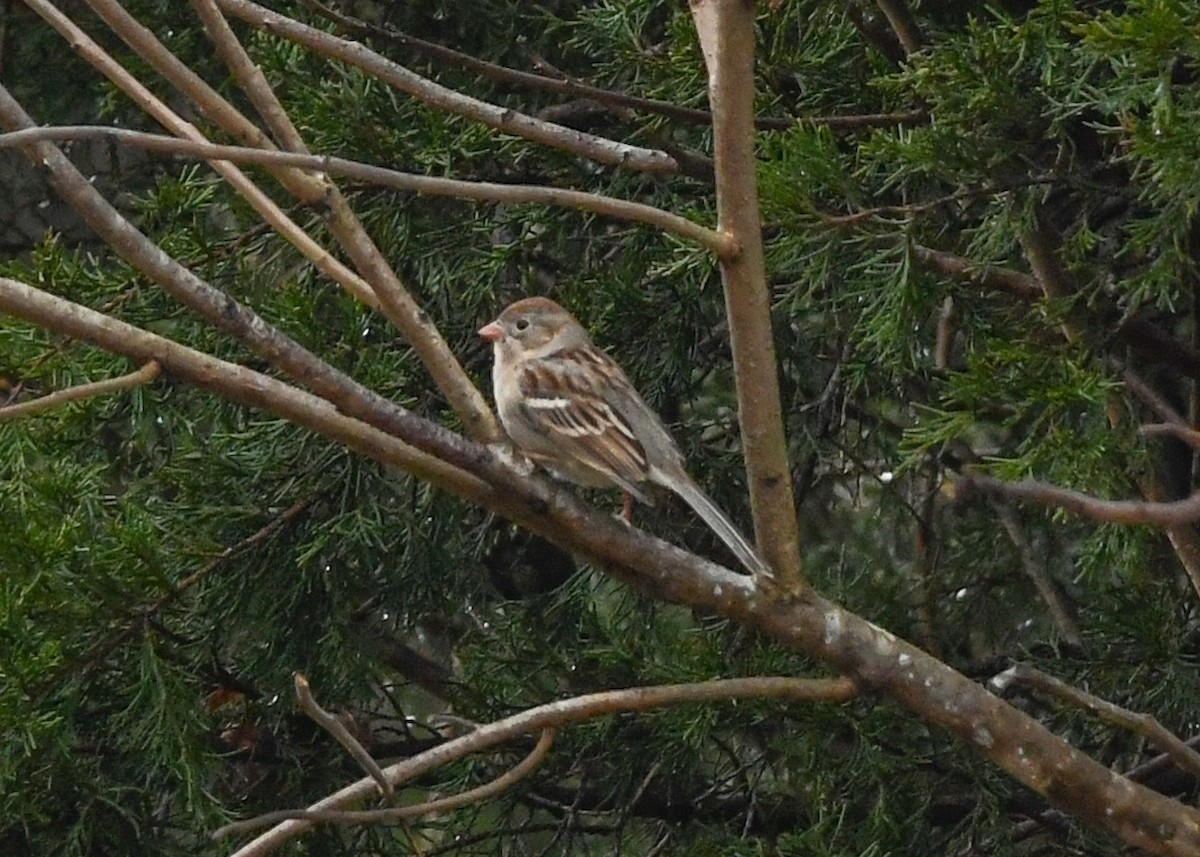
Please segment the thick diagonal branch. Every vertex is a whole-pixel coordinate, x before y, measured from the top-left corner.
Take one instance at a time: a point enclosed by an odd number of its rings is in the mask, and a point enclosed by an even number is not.
[[[714,613],[742,623],[791,648],[825,662],[853,679],[855,685],[894,699],[933,726],[943,729],[1059,808],[1154,854],[1187,857],[1200,853],[1200,812],[1131,782],[1069,746],[1036,721],[921,650],[807,589],[799,599],[768,598],[752,581],[627,526],[540,477],[524,475],[483,448],[399,408],[391,414],[395,438],[340,413],[321,400],[278,381],[198,353],[14,281],[0,278],[0,310],[60,333],[85,340],[140,361],[158,360],[166,373],[179,375],[236,402],[270,411],[373,458],[403,468],[441,488],[505,516],[603,568],[617,578],[659,599]],[[423,454],[408,443],[419,444],[431,454]]]

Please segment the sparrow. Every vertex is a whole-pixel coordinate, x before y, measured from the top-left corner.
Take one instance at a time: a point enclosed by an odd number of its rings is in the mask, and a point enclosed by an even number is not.
[[[753,575],[772,578],[769,566],[721,510],[688,475],[681,452],[661,420],[636,391],[619,365],[592,341],[584,328],[567,310],[548,298],[532,297],[513,303],[477,333],[493,345],[493,389],[499,418],[515,447],[524,455],[567,480],[588,487],[619,487],[643,502],[653,505],[647,487],[656,484],[674,492],[694,510]]]

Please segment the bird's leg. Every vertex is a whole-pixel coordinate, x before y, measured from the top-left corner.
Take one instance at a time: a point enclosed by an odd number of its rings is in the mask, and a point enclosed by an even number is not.
[[[632,524],[632,517],[634,498],[632,494],[627,491],[622,491],[623,497],[622,516],[627,523]]]

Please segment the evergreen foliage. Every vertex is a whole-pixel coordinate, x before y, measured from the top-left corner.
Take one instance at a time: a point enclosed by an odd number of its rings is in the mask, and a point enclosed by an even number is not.
[[[914,3],[927,46],[905,61],[875,6],[794,0],[760,10],[757,112],[798,119],[790,128],[760,132],[760,185],[785,407],[808,576],[820,591],[982,680],[1020,659],[1189,736],[1200,697],[1198,599],[1160,530],[1095,524],[1036,508],[1012,508],[1029,547],[1076,615],[1082,646],[1068,643],[988,500],[951,501],[945,488],[975,459],[999,477],[1036,477],[1107,498],[1133,497],[1148,473],[1185,495],[1194,482],[1191,452],[1136,433],[1150,418],[1122,382],[1124,366],[1142,372],[1172,405],[1187,413],[1198,373],[1118,332],[1135,317],[1194,349],[1197,327],[1196,200],[1200,198],[1200,4],[1175,0]],[[291,426],[164,377],[152,385],[0,425],[0,853],[72,855],[213,853],[206,834],[226,819],[306,804],[360,775],[341,750],[294,709],[290,674],[303,671],[323,703],[372,728],[377,756],[408,755],[437,739],[429,721],[444,712],[483,722],[562,696],[615,687],[759,674],[820,675],[821,667],[723,621],[646,599],[490,515]],[[544,768],[498,800],[404,828],[328,828],[301,841],[304,853],[822,855],[1025,854],[1048,848],[1115,856],[1119,845],[1069,821],[1031,835],[1016,824],[1041,808],[1009,780],[895,705],[867,698],[842,707],[739,703],[603,719],[564,731]],[[694,474],[744,526],[748,523],[719,274],[708,254],[652,229],[546,207],[487,205],[347,185],[353,206],[469,370],[486,386],[491,359],[473,331],[516,296],[548,294],[573,309],[672,426]],[[606,169],[427,108],[357,71],[237,28],[314,150],[434,176],[579,188],[644,201],[711,224],[714,189],[702,179]],[[385,322],[323,279],[205,167],[170,165],[136,203],[138,222],[166,251],[371,388],[417,412],[458,428],[418,360]],[[624,0],[579,4],[477,1],[344,5],[347,11],[506,66],[527,68],[535,58],[591,84],[704,109],[704,68],[686,5]],[[0,271],[232,361],[262,364],[102,249],[69,247],[53,236]],[[0,316],[0,378],[23,396],[129,372],[128,362]],[[914,250],[927,246],[1000,268],[1030,271],[1024,240],[1037,229],[1059,236],[1072,294],[1037,302],[931,269]],[[1122,730],[1030,697],[1020,701],[1077,748],[1125,771],[1156,752]],[[593,132],[639,145],[711,151],[710,129],[639,111],[577,111]],[[373,39],[373,47],[447,86],[530,114],[563,102]],[[234,91],[185,4],[141,2],[130,7],[213,83]],[[724,549],[680,504],[638,509],[638,525],[719,560]],[[490,779],[527,747],[440,770],[411,791],[413,802]],[[60,96],[20,50],[2,71],[43,122],[62,115]],[[921,111],[920,121],[846,130],[808,118]],[[102,118],[130,109],[100,86],[85,108]],[[955,307],[947,365],[934,363],[946,300]],[[320,215],[278,195],[293,217],[321,235]],[[333,30],[302,3],[278,3],[278,9]],[[53,39],[26,15],[21,26],[42,44]],[[51,54],[79,75],[68,51]],[[1175,792],[1195,802],[1194,780]]]

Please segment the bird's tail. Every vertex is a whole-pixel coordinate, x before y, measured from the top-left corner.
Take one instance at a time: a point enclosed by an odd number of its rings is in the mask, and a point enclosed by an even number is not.
[[[757,578],[771,579],[775,576],[770,568],[753,547],[717,505],[685,474],[680,478],[672,479],[670,487],[696,512],[733,553],[745,568]]]

